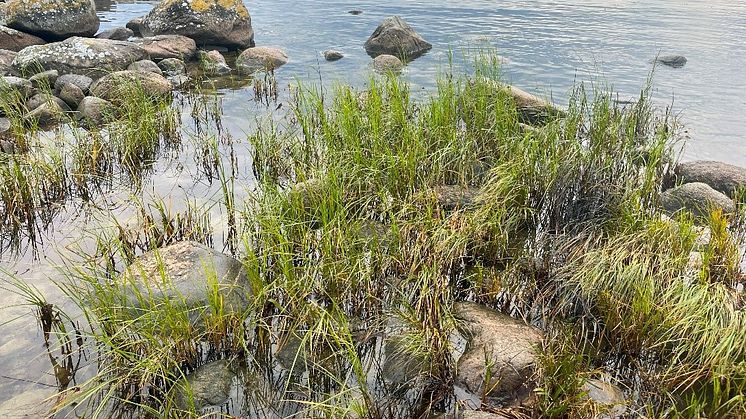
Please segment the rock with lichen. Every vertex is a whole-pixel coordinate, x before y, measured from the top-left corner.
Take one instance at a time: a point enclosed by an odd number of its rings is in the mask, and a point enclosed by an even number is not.
[[[254,46],[254,36],[249,12],[241,0],[163,0],[150,11],[144,18],[142,22],[142,33],[155,35],[168,34],[182,35],[194,39],[198,45],[213,45],[237,48],[248,48]]]
[[[8,27],[34,35],[49,40],[58,40],[73,36],[92,36],[98,31],[100,23],[93,0],[10,0],[5,7],[5,23]]]

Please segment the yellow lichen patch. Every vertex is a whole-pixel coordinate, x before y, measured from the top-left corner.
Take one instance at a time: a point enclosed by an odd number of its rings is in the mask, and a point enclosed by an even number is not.
[[[211,8],[215,3],[215,0],[192,0],[190,4],[192,9],[193,10],[200,13],[205,12]]]
[[[217,0],[219,5],[227,9],[233,9],[239,16],[246,19],[249,15],[248,11],[244,5],[243,1],[239,0]]]

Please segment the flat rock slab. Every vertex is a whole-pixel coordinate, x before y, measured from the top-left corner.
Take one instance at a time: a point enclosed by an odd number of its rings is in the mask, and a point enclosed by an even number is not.
[[[148,296],[150,303],[165,300],[191,308],[197,309],[207,307],[214,290],[211,286],[217,286],[217,291],[223,299],[225,314],[240,314],[247,307],[250,288],[242,264],[236,259],[195,242],[185,241],[148,252],[139,257],[123,272],[121,280],[131,284],[142,296]],[[140,307],[139,301],[133,298],[132,302],[135,307]],[[193,321],[200,316],[190,316]]]
[[[679,164],[676,168],[675,175],[685,183],[694,182],[699,182],[708,184],[712,188],[725,194],[730,197],[734,197],[736,192],[742,188],[746,188],[746,168],[741,167],[716,161],[694,161]]]
[[[539,330],[519,320],[475,303],[461,302],[454,305],[454,315],[463,325],[462,329],[468,342],[465,352],[458,361],[455,382],[478,397],[487,392],[486,396],[502,404],[516,405],[529,398],[535,386],[536,362],[535,349],[542,342],[543,335]],[[485,386],[488,363],[492,381]]]
[[[380,55],[385,54],[396,56],[403,60],[410,60],[418,57],[431,49],[432,45],[426,41],[408,24],[403,19],[398,16],[392,16],[385,19],[376,29],[366,42],[364,46],[367,53],[374,58]]]
[[[129,64],[146,58],[145,50],[131,42],[102,39],[72,37],[63,41],[27,47],[18,53],[13,62],[13,68],[21,74],[35,74],[39,72],[50,70],[57,70],[60,75],[71,73],[82,74],[95,78],[103,76],[109,72],[126,69]]]
[[[197,46],[194,40],[188,37],[179,35],[157,35],[149,37],[133,39],[132,42],[144,49],[147,54],[151,59],[156,61],[164,59],[175,58],[183,60],[190,60],[195,54],[197,50]]]
[[[670,213],[674,213],[683,210],[689,211],[696,217],[702,217],[707,218],[711,210],[719,209],[726,213],[732,213],[736,211],[736,206],[732,199],[704,183],[698,182],[684,184],[678,187],[665,191],[661,196],[661,202],[665,210]]]

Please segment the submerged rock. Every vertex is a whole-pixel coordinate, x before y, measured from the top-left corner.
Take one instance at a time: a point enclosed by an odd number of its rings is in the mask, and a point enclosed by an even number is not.
[[[145,50],[150,59],[156,61],[171,58],[176,58],[184,60],[190,60],[195,54],[197,50],[197,46],[194,40],[188,37],[179,35],[158,35],[134,40],[132,41]]]
[[[600,419],[615,419],[623,417],[627,411],[625,395],[620,388],[612,384],[596,379],[588,379],[583,386],[583,390],[586,394],[587,398],[600,406],[604,413],[597,417]]]
[[[84,126],[91,127],[95,127],[104,125],[112,119],[114,114],[114,107],[112,103],[104,99],[87,95],[78,105],[78,119],[82,122]]]
[[[732,199],[722,193],[717,191],[705,183],[697,182],[692,183],[687,183],[678,187],[665,191],[661,196],[661,202],[665,210],[671,213],[677,212],[681,210],[687,210],[697,217],[708,217],[710,209],[720,209],[726,213],[732,213],[736,211],[735,205]]]
[[[398,16],[393,16],[385,19],[377,28],[366,42],[365,47],[367,53],[374,58],[383,54],[393,55],[405,60],[410,60],[418,57],[431,49],[432,45],[426,41],[418,34],[402,19]]]
[[[254,36],[249,13],[242,0],[163,0],[143,18],[143,31],[156,35],[165,34],[174,34],[186,36],[195,40],[198,45],[217,45],[235,48],[248,48],[254,46]]]
[[[404,64],[398,57],[391,55],[385,54],[381,54],[374,58],[373,63],[373,67],[376,72],[381,73],[397,73],[402,71]]]
[[[17,52],[29,46],[44,44],[44,40],[33,35],[23,32],[4,26],[0,26],[0,49],[8,50]]]
[[[667,55],[658,57],[653,61],[675,68],[680,68],[685,66],[688,60],[684,56],[678,55]]]
[[[95,38],[116,40],[125,41],[136,35],[133,30],[129,28],[125,27],[117,27],[98,33]]]
[[[210,288],[211,283],[208,278],[214,279],[217,291],[223,298],[223,309],[226,314],[240,314],[248,304],[248,296],[251,291],[242,265],[238,260],[195,242],[185,241],[148,252],[137,258],[122,274],[121,281],[129,283],[148,300],[157,301],[168,300],[172,303],[192,309],[189,314],[191,320],[195,321],[201,317],[201,309],[207,309],[214,290]],[[135,307],[139,307],[139,301],[133,296],[132,302]]]
[[[223,360],[207,363],[185,377],[186,382],[182,381],[176,398],[178,407],[182,409],[188,409],[193,404],[195,409],[198,411],[208,406],[219,406],[224,404],[228,401],[235,374],[232,369],[229,361]]]
[[[684,182],[700,182],[708,184],[712,188],[729,196],[734,197],[736,192],[742,188],[746,188],[746,168],[741,167],[716,161],[694,161],[680,164],[675,169],[675,175]]]
[[[480,189],[475,187],[465,187],[454,185],[443,185],[434,188],[434,192],[440,206],[447,211],[452,211],[472,207],[476,201]]]
[[[89,38],[73,37],[63,41],[28,47],[18,53],[13,62],[14,69],[22,74],[33,74],[48,70],[56,70],[61,74],[75,73],[87,75],[93,77],[99,77],[111,71],[123,70],[133,62],[146,58],[146,51],[131,42]]]
[[[126,96],[131,94],[133,88],[140,88],[146,94],[154,98],[161,98],[169,96],[172,90],[173,86],[167,79],[160,75],[152,72],[144,71],[139,71],[125,70],[112,73],[105,76],[93,83],[90,90],[92,95],[108,100],[116,104],[121,103]]]
[[[327,50],[323,53],[326,61],[337,61],[343,58],[344,56],[345,55],[341,52],[336,50]]]
[[[535,386],[536,362],[535,347],[542,342],[542,333],[537,329],[519,320],[475,303],[461,302],[454,305],[454,316],[461,321],[468,341],[466,350],[458,361],[455,383],[479,397],[485,392],[487,396],[504,404],[514,405],[519,404],[530,397]],[[486,383],[486,362],[491,365],[491,383]]]
[[[225,76],[231,74],[232,70],[228,65],[223,55],[218,50],[213,50],[209,51],[199,51],[199,60],[202,68],[208,76]]]
[[[6,3],[5,12],[5,21],[7,26],[22,31],[50,40],[58,40],[73,36],[93,36],[98,30],[100,24],[93,0],[12,0]]]
[[[142,71],[151,72],[155,73],[159,75],[163,75],[161,68],[154,62],[150,60],[141,60],[133,63],[128,66],[127,70],[138,71]]]
[[[258,71],[271,71],[280,67],[288,63],[289,59],[286,53],[282,49],[271,47],[254,47],[246,50],[239,55],[236,61],[236,65],[239,71],[244,74],[252,74]]]

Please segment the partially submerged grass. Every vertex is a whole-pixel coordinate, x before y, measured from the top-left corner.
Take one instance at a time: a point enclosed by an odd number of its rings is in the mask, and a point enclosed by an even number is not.
[[[72,264],[67,291],[91,322],[90,337],[99,354],[99,374],[63,403],[82,402],[89,417],[104,417],[112,406],[134,409],[135,414],[169,417],[199,416],[199,408],[177,403],[184,377],[207,361],[237,357],[247,365],[248,393],[242,412],[267,417],[426,417],[433,412],[458,410],[460,403],[453,390],[455,320],[450,312],[454,301],[470,299],[529,320],[547,333],[539,358],[538,388],[533,406],[513,411],[515,416],[589,417],[604,409],[589,401],[583,391],[584,379],[604,374],[629,389],[629,414],[653,416],[735,416],[744,411],[744,323],[739,263],[744,219],[712,211],[709,222],[710,239],[700,245],[692,216],[662,217],[658,199],[673,162],[674,121],[651,110],[647,88],[635,104],[620,109],[608,91],[586,92],[582,85],[573,91],[567,111],[527,112],[499,82],[497,68],[487,62],[471,78],[444,75],[430,99],[415,101],[406,83],[393,77],[372,79],[364,92],[340,85],[331,97],[300,86],[290,125],[261,127],[253,136],[253,169],[260,188],[247,202],[236,202],[235,185],[241,180],[230,145],[230,166],[218,165],[217,138],[205,142],[210,171],[219,181],[230,228],[225,247],[241,258],[248,278],[247,306],[243,312],[226,312],[216,287],[204,306],[185,308],[140,292],[118,274],[136,254],[181,239],[198,239],[208,223],[202,217],[181,219],[156,206],[165,224],[148,217],[143,237],[100,241],[102,249],[83,266]],[[474,199],[449,210],[440,201],[437,190],[444,185],[477,191]],[[153,158],[153,142],[146,142],[140,153],[123,151],[124,161]],[[133,314],[125,297],[134,295],[140,306]],[[701,252],[701,265],[691,266],[694,251]],[[120,138],[124,145],[133,134],[126,129]],[[206,282],[215,284],[214,274],[205,269]],[[162,127],[152,124],[152,140]]]

